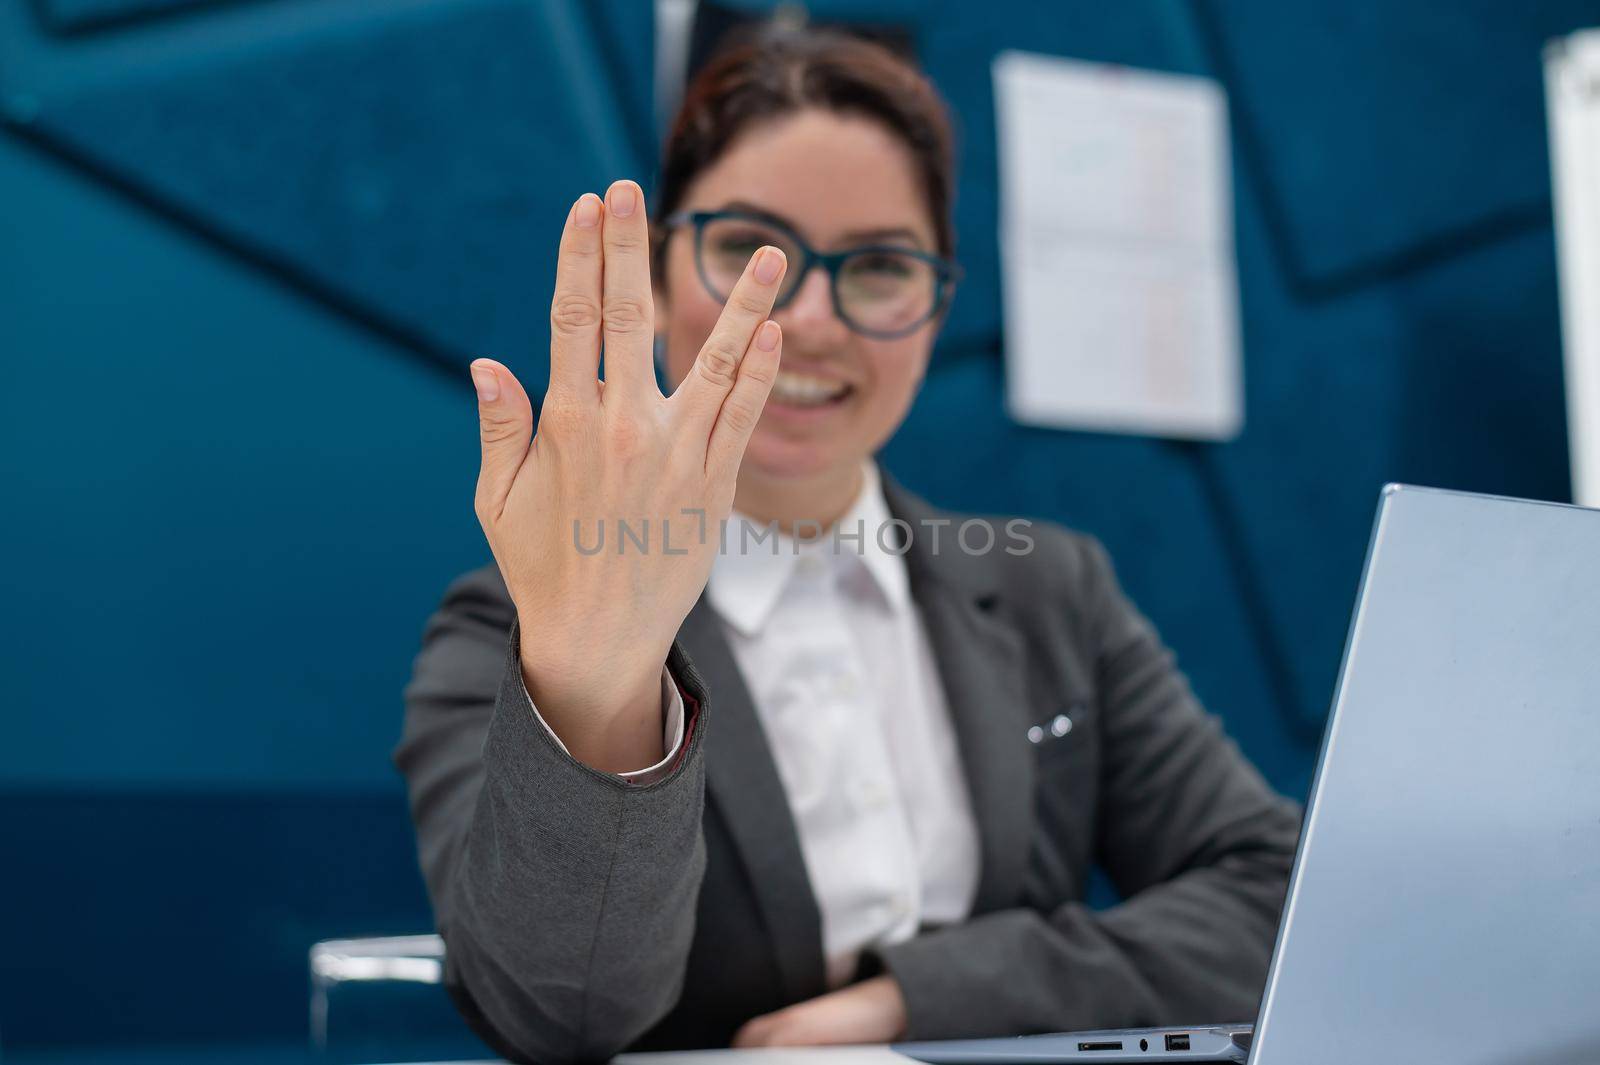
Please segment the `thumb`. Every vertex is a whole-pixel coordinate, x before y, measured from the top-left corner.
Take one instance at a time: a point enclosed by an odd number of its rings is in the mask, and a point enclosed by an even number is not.
[[[475,503],[480,519],[498,518],[529,449],[533,428],[531,404],[525,391],[509,369],[491,359],[478,359],[471,364],[470,371],[478,399],[478,404],[482,458]]]

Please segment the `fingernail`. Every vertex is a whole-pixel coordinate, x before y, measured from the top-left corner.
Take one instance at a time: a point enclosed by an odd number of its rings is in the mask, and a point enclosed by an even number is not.
[[[500,389],[497,375],[488,365],[474,364],[471,368],[471,376],[480,402],[488,403],[495,401],[498,397]]]
[[[609,202],[611,213],[618,218],[627,218],[633,214],[637,205],[637,197],[634,185],[630,182],[619,182],[612,187],[609,196]]]
[[[782,252],[775,248],[768,246],[759,250],[754,270],[755,279],[761,284],[770,284],[776,281],[782,270],[785,263],[785,258]]]
[[[575,224],[581,228],[593,228],[599,223],[601,214],[601,204],[599,198],[591,193],[586,193],[577,203],[575,210]]]
[[[781,329],[775,321],[768,320],[760,327],[756,336],[756,346],[761,350],[770,352],[777,347],[781,337]]]

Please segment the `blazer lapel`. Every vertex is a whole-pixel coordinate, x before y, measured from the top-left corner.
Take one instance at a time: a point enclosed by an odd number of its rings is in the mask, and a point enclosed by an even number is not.
[[[911,541],[906,556],[912,594],[922,612],[961,751],[965,776],[980,832],[982,867],[974,909],[975,914],[1014,906],[1021,900],[1033,829],[1034,762],[1026,734],[1029,721],[1024,674],[1023,638],[1004,618],[1003,598],[988,555],[971,556],[959,547],[953,522],[938,529],[938,552],[923,519],[949,520],[946,516],[884,475],[883,486],[890,512],[911,525]]]
[[[713,707],[704,737],[709,795],[734,838],[772,938],[772,947],[788,998],[793,1002],[823,993],[826,979],[822,949],[821,920],[800,847],[797,829],[760,720],[714,610],[703,593],[680,629],[679,640],[702,675]]]

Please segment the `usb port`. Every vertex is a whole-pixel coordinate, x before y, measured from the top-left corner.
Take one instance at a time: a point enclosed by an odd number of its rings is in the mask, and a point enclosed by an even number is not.
[[[1123,1043],[1119,1041],[1107,1041],[1105,1042],[1078,1042],[1078,1049],[1080,1052],[1091,1051],[1114,1051],[1123,1049]]]
[[[1166,1034],[1165,1039],[1165,1047],[1167,1051],[1188,1051],[1190,1047],[1190,1037],[1186,1032],[1177,1034]]]

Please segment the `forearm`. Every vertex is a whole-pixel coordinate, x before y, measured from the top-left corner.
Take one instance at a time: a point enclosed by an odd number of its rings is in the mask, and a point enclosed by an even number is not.
[[[1257,1007],[1277,927],[1289,856],[1273,847],[1257,853],[1241,853],[1149,889],[1113,908],[1098,912],[1074,901],[1047,914],[1024,908],[999,911],[879,951],[886,967],[899,983],[906,1005],[908,1038],[924,1039],[1248,1019]]]
[[[1287,849],[1229,856],[1211,867],[1192,871],[1095,916],[1098,924],[1127,962],[1153,991],[1158,1005],[1150,1023],[1191,1023],[1197,1020],[1249,1021],[1257,1011],[1277,933],[1292,856],[1292,843]]]

